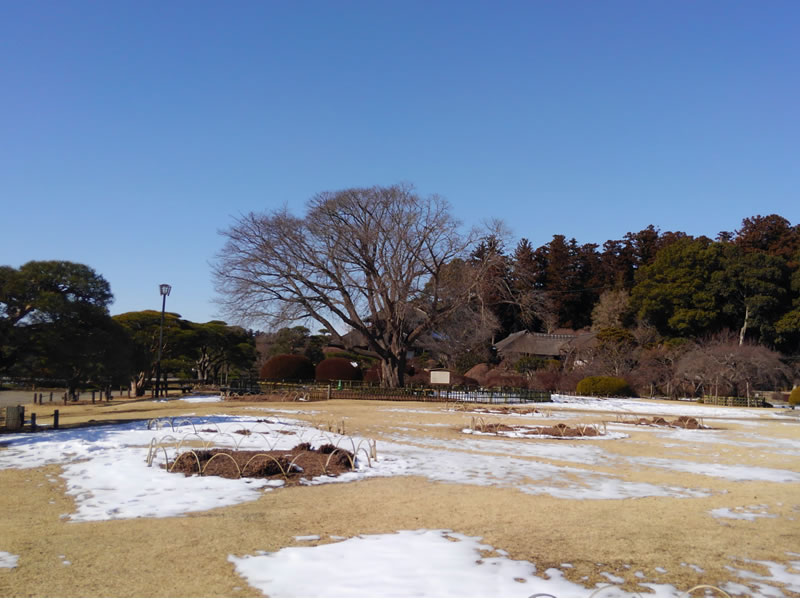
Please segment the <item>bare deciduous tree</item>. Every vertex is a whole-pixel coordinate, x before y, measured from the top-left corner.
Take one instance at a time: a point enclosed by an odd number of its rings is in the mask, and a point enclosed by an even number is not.
[[[710,395],[731,395],[749,398],[755,389],[771,388],[788,384],[790,372],[780,360],[779,354],[763,346],[752,344],[739,345],[737,337],[730,332],[723,332],[714,339],[698,345],[695,349],[683,356],[677,363],[676,376],[692,386],[696,392],[701,391]]]
[[[437,196],[419,197],[409,185],[320,193],[309,200],[304,218],[294,217],[286,208],[267,214],[247,214],[222,234],[228,239],[215,264],[215,277],[224,310],[232,316],[249,321],[266,321],[273,325],[312,319],[322,324],[336,342],[347,345],[342,326],[362,335],[370,349],[380,357],[382,383],[394,387],[402,384],[407,351],[423,333],[434,330],[472,299],[485,271],[481,263],[473,264],[470,271],[456,281],[446,276],[448,263],[466,257],[478,234],[462,235],[446,201]]]
[[[620,328],[625,326],[625,316],[629,309],[630,299],[628,290],[606,290],[600,296],[592,311],[592,331],[598,331],[609,328]]]

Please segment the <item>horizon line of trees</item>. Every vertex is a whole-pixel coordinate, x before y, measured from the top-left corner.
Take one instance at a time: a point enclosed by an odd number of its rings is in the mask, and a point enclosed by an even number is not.
[[[226,310],[234,319],[268,324],[272,332],[256,352],[256,332],[219,321],[200,324],[184,320],[176,313],[166,313],[162,366],[168,373],[208,382],[256,370],[259,353],[265,359],[270,347],[298,348],[318,362],[323,345],[334,344],[356,354],[368,354],[377,362],[384,386],[403,385],[409,350],[423,351],[428,359],[463,373],[476,363],[498,361],[492,354],[493,342],[522,329],[551,333],[564,329],[593,329],[598,341],[594,350],[561,362],[558,385],[569,385],[574,371],[592,369],[647,380],[634,374],[652,363],[654,351],[671,357],[657,359],[677,365],[677,349],[698,348],[724,336],[726,346],[759,346],[788,362],[800,355],[800,227],[777,215],[747,217],[737,231],[694,237],[682,232],[662,232],[653,225],[601,244],[582,244],[559,233],[537,249],[524,237],[508,252],[502,224],[463,235],[446,202],[436,196],[421,199],[409,185],[325,192],[310,199],[305,217],[295,217],[284,209],[264,215],[248,214],[223,234],[229,239],[214,268],[217,285],[227,299]],[[66,380],[72,388],[84,382],[126,379],[139,395],[154,376],[160,312],[144,311],[109,316],[111,293],[109,283],[88,266],[64,261],[32,261],[18,268],[0,266],[0,375]],[[527,361],[538,368],[522,369],[553,387],[553,362]],[[649,389],[677,389],[676,373],[648,382]],[[319,336],[299,324],[319,323]],[[348,330],[339,332],[332,324],[339,322]]]
[[[113,298],[109,283],[89,266],[67,261],[29,261],[18,269],[0,265],[0,376],[17,380],[61,382],[72,396],[81,385],[90,384],[102,387],[126,385],[137,396],[143,395],[155,376],[161,315],[159,311],[147,310],[110,316],[108,307]],[[170,312],[164,314],[164,332],[161,353],[162,374],[204,383],[224,383],[229,376],[249,375],[256,359],[254,332],[219,321],[196,323],[182,319],[178,313]]]
[[[317,194],[308,201],[305,214],[297,216],[286,209],[243,215],[223,235],[228,239],[214,266],[215,278],[229,315],[269,324],[272,330],[315,321],[334,344],[351,351],[379,357],[382,383],[391,387],[403,384],[409,350],[423,350],[439,364],[464,372],[469,366],[490,359],[493,342],[522,329],[545,331],[618,328],[627,331],[640,327],[652,329],[660,344],[702,340],[729,330],[736,332],[737,345],[756,344],[795,357],[800,349],[800,227],[777,215],[747,217],[736,232],[720,232],[715,239],[678,232],[662,232],[653,225],[601,244],[582,244],[559,233],[537,249],[524,237],[509,252],[502,224],[494,223],[488,230],[461,233],[447,203],[437,196],[420,197],[409,184],[385,187],[357,188]],[[333,323],[344,324],[345,331],[336,331]]]

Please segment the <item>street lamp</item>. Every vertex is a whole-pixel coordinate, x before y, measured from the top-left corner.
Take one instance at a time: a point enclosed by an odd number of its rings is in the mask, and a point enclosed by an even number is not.
[[[161,284],[159,287],[160,293],[162,297],[162,307],[160,323],[159,341],[156,368],[156,374],[155,397],[159,397],[161,373],[161,360],[163,337],[163,333],[166,297],[171,293],[171,286],[167,284]]]

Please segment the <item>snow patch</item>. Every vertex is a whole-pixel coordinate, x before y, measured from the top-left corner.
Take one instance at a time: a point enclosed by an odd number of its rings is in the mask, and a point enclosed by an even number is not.
[[[17,567],[19,557],[18,555],[14,555],[4,551],[0,551],[0,568],[12,569]]]
[[[211,403],[222,402],[223,398],[220,396],[192,396],[180,398],[181,401],[192,404],[201,403]]]
[[[284,548],[277,552],[260,556],[228,557],[237,571],[252,586],[271,597],[421,597],[525,597],[543,593],[555,596],[588,596],[590,590],[566,580],[558,569],[547,569],[548,579],[537,577],[535,565],[525,561],[516,561],[500,556],[483,557],[488,553],[495,553],[493,547],[480,543],[480,539],[446,530],[418,530],[379,535],[364,535],[344,541],[310,547]],[[357,564],[357,575],[352,571]]]
[[[728,519],[754,521],[758,518],[776,518],[776,515],[766,512],[766,506],[762,505],[742,507],[735,507],[734,509],[726,508],[719,508],[710,510],[709,512],[715,519]]]

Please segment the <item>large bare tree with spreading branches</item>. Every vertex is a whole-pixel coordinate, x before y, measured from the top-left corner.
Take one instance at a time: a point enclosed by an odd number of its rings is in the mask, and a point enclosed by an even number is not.
[[[266,322],[274,326],[311,319],[321,324],[335,340],[347,347],[346,329],[361,334],[369,349],[380,357],[382,383],[391,387],[402,385],[407,352],[423,334],[435,329],[472,301],[487,265],[476,264],[454,282],[446,266],[453,261],[467,257],[479,234],[475,231],[462,235],[446,201],[437,196],[420,197],[411,186],[400,185],[319,193],[308,201],[304,217],[296,217],[285,208],[266,214],[251,213],[238,219],[223,235],[228,239],[213,269],[224,312],[243,321]]]

